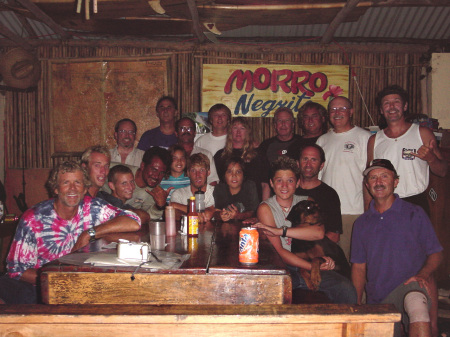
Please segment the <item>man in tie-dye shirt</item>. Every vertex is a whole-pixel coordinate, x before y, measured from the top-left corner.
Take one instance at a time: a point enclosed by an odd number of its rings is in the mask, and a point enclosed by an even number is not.
[[[64,162],[54,169],[47,183],[55,198],[44,201],[34,206],[25,212],[20,221],[7,258],[7,265],[8,273],[0,279],[0,299],[7,303],[35,303],[37,299],[36,285],[38,281],[38,269],[45,264],[82,247],[93,241],[110,233],[137,231],[140,227],[140,220],[134,213],[117,208],[102,200],[85,195],[90,183],[86,171],[78,164],[74,162]]]

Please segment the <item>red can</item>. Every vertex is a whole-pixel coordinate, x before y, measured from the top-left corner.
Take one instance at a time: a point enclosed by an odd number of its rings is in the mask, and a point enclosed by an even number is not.
[[[259,234],[256,228],[246,227],[241,229],[240,233],[239,248],[239,262],[246,265],[254,265],[258,263],[259,241]]]

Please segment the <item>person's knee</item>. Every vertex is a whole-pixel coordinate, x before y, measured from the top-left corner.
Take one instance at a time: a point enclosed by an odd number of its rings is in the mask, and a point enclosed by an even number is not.
[[[422,292],[416,291],[412,291],[407,294],[404,299],[404,308],[409,318],[409,323],[424,322],[430,322],[430,318],[429,314],[427,297]]]

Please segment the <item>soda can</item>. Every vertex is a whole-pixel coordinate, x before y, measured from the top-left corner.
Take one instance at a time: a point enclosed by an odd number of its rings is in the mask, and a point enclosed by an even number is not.
[[[259,234],[256,228],[246,227],[242,228],[239,234],[240,238],[239,243],[239,263],[246,265],[254,265],[258,263],[259,241]]]

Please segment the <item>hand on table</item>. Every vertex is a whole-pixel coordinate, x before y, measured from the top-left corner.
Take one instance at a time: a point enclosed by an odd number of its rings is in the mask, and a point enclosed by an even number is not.
[[[90,238],[90,236],[87,231],[83,231],[79,237],[77,241],[73,247],[71,251],[72,252],[76,251],[81,248],[89,244]]]
[[[239,212],[236,206],[232,204],[225,209],[225,208],[221,211],[220,216],[223,222],[225,222],[234,219]]]

